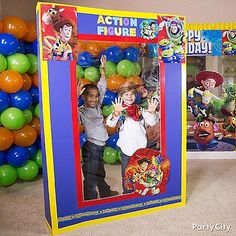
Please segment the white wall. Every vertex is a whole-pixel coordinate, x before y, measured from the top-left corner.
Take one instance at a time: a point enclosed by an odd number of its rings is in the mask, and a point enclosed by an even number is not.
[[[187,18],[187,22],[192,23],[205,23],[228,22],[232,22],[236,21],[235,16],[236,0],[228,0],[224,1],[220,0],[142,0],[144,1],[136,0],[69,0],[60,1],[62,0],[54,0],[53,2],[61,3],[100,8],[131,11],[151,12],[165,14],[170,14],[185,15]],[[2,4],[2,8],[3,16],[10,15],[15,15],[21,17],[26,20],[35,20],[35,6],[38,1],[34,0],[1,0]],[[41,2],[47,2],[46,0]]]

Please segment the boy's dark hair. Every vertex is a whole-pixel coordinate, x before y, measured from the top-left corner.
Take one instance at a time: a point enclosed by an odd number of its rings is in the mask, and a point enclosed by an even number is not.
[[[140,165],[145,162],[147,162],[149,165],[151,163],[149,159],[145,158],[138,160],[137,164],[138,162],[138,165]]]
[[[88,95],[90,90],[95,89],[98,91],[99,94],[99,91],[96,85],[92,84],[87,84],[85,85],[84,85],[82,89],[84,89],[83,93],[81,94],[84,95]]]

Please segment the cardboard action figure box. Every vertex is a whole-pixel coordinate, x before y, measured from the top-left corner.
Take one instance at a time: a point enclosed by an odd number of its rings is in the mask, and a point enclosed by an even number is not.
[[[185,85],[186,68],[185,59],[185,18],[181,16],[96,9],[48,3],[38,3],[37,10],[38,38],[39,42],[41,118],[45,208],[46,220],[53,233],[60,233],[77,227],[154,211],[184,205],[186,194],[186,162],[185,157],[186,141],[185,120],[186,116]]]

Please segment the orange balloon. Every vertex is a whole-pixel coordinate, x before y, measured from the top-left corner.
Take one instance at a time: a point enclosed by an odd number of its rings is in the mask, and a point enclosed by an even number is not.
[[[79,133],[82,133],[84,130],[84,126],[80,124],[79,125]]]
[[[2,127],[0,127],[0,151],[2,151],[6,150],[11,147],[12,144],[14,140],[14,137],[11,131],[6,128]]]
[[[26,91],[28,91],[30,88],[32,84],[32,81],[30,76],[26,73],[22,74],[21,75],[23,79],[23,85],[22,89]]]
[[[36,24],[32,22],[28,22],[25,24],[27,24],[28,32],[22,37],[24,38],[20,39],[28,42],[34,42],[37,37]]]
[[[86,47],[86,51],[93,55],[95,57],[97,57],[99,54],[101,50],[98,43],[94,42],[87,42]]]
[[[114,42],[107,42],[103,41],[105,42],[97,42],[97,43],[101,50],[103,49],[103,50],[109,47],[114,45]]]
[[[95,84],[93,83],[89,80],[85,78],[83,78],[79,79],[79,80],[81,84],[81,88],[82,87],[87,84]]]
[[[110,90],[116,90],[120,88],[122,84],[123,85],[126,81],[126,79],[120,75],[118,74],[114,74],[110,76],[107,81],[107,88]]]
[[[3,23],[1,19],[0,21],[0,33],[4,32],[3,31]]]
[[[32,145],[36,140],[37,136],[36,130],[31,126],[30,125],[26,125],[20,129],[13,131],[14,139],[14,143],[19,146],[23,146],[24,147]]]
[[[38,117],[34,117],[30,124],[36,131],[38,137],[40,134],[40,119]]]
[[[20,73],[17,72],[13,70],[4,70],[0,75],[0,89],[8,93],[14,93],[18,91],[22,88],[24,81],[23,83],[23,78]]]
[[[18,17],[14,16],[7,16],[3,18],[3,32],[5,32],[14,35],[17,39],[21,39],[28,31],[27,25],[25,21],[22,19]]]
[[[36,74],[33,74],[31,78],[32,78],[33,85],[37,87],[39,86],[38,83],[38,73],[34,73]]]
[[[116,131],[117,133],[117,126],[113,127],[108,127],[110,126],[105,125],[105,127],[109,136],[115,133]],[[106,120],[107,118],[104,119],[104,124],[106,124]]]
[[[126,78],[127,83],[128,82],[132,82],[136,85],[143,85],[143,83],[142,79],[138,76],[133,76]]]
[[[77,43],[74,47],[74,51],[75,50],[77,54],[79,54],[84,51],[85,51],[85,43],[82,41],[77,41]]]

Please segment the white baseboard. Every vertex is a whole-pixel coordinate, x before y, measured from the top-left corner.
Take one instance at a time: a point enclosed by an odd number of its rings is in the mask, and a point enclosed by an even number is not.
[[[211,151],[213,152],[187,152],[187,159],[196,159],[200,160],[209,159],[232,159],[236,160],[236,153],[235,151],[227,152],[228,151],[222,152],[217,152]]]

